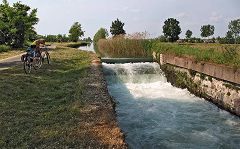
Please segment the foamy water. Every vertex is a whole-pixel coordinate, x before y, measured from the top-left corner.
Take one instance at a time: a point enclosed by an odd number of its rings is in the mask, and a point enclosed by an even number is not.
[[[240,122],[239,118],[219,109],[214,105],[206,101],[191,94],[187,90],[177,88],[168,83],[157,63],[137,63],[135,64],[103,64],[105,76],[107,80],[109,92],[117,102],[116,110],[117,110],[118,119],[121,129],[125,132],[127,142],[131,148],[203,148],[240,148]]]

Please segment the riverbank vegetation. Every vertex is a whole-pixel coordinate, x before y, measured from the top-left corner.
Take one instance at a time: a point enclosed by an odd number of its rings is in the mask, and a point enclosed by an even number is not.
[[[114,37],[116,38],[108,39],[100,39],[98,42],[98,49],[97,47],[100,56],[102,57],[106,57],[123,58],[121,57],[130,58],[140,58],[151,57],[152,54],[151,49],[151,40],[137,39],[126,39],[122,37]]]
[[[48,147],[55,148],[90,148],[94,147],[107,148],[125,148],[122,135],[117,125],[113,111],[113,104],[110,97],[107,96],[107,91],[103,84],[104,84],[102,76],[99,75],[100,71],[91,66],[91,62],[96,56],[92,53],[86,52],[71,48],[62,47],[52,51],[51,55],[52,61],[51,65],[45,65],[37,71],[33,71],[31,75],[26,75],[23,70],[21,65],[10,69],[1,71],[0,76],[0,139],[0,146],[3,148],[44,148]]]
[[[232,45],[212,44],[186,44],[168,43],[154,42],[152,46],[152,51],[158,52],[164,54],[170,54],[175,55],[181,57],[187,57],[195,59],[196,62],[210,62],[220,64],[222,64],[236,68],[240,68],[240,45]]]
[[[121,38],[103,39],[99,40],[98,45],[98,50],[102,57],[113,57],[117,58],[124,57],[129,58],[144,57],[150,57],[153,51],[158,53],[175,55],[181,57],[188,57],[194,59],[198,62],[202,61],[205,62],[210,62],[220,64],[222,64],[236,68],[240,68],[240,45],[234,45],[212,44],[200,43],[196,44],[184,43],[171,43],[161,42],[157,40],[141,39],[128,39],[123,37]]]

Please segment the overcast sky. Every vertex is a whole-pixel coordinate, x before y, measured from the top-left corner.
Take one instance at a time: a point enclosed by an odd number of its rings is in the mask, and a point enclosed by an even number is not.
[[[230,20],[236,19],[240,18],[240,0],[20,0],[25,4],[29,5],[33,8],[38,8],[38,16],[40,21],[36,27],[38,33],[43,35],[48,34],[68,34],[68,30],[74,22],[81,22],[86,37],[92,37],[101,26],[109,30],[112,21],[118,18],[125,23],[125,29],[127,33],[140,32],[147,31],[152,37],[156,37],[162,35],[162,27],[166,18],[173,17],[180,21],[180,25],[182,29],[181,37],[184,37],[187,29],[193,30],[193,36],[200,37],[200,25],[211,24],[215,26],[215,36],[224,36],[228,29],[228,24]],[[16,0],[8,0],[10,3],[17,2]]]

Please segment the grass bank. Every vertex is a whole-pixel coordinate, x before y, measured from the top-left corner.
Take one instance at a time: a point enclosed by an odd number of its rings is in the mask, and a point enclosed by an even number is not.
[[[0,76],[0,146],[3,148],[89,148],[93,147],[108,148],[106,147],[124,148],[124,144],[122,135],[116,123],[115,116],[113,112],[113,104],[107,95],[106,89],[104,85],[100,71],[98,69],[91,66],[91,60],[95,57],[93,54],[70,48],[55,49],[51,54],[52,65],[45,65],[39,70],[35,71],[30,75],[25,75],[22,66],[17,66],[7,70],[1,71]]]
[[[221,64],[229,66],[236,68],[240,68],[240,45],[220,44],[211,44],[201,43],[193,44],[187,43],[183,44],[173,43],[164,43],[157,40],[134,39],[116,38],[111,39],[102,39],[97,43],[98,51],[101,57],[108,57],[112,58],[116,57],[136,58],[145,58],[151,56],[152,52],[154,51],[159,53],[175,55],[181,57],[189,57],[194,59],[198,62],[202,61],[215,63],[217,64]]]
[[[202,61],[215,63],[220,64],[222,64],[236,68],[240,68],[240,45],[230,45],[210,44],[186,44],[168,43],[154,42],[152,46],[152,50],[161,53],[166,54],[170,54],[175,55],[181,57],[189,57],[194,59],[198,62]]]

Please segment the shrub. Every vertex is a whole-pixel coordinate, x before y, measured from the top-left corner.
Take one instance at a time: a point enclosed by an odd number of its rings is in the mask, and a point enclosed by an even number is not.
[[[10,50],[11,48],[8,46],[4,45],[0,45],[0,54],[2,52],[6,52]]]

